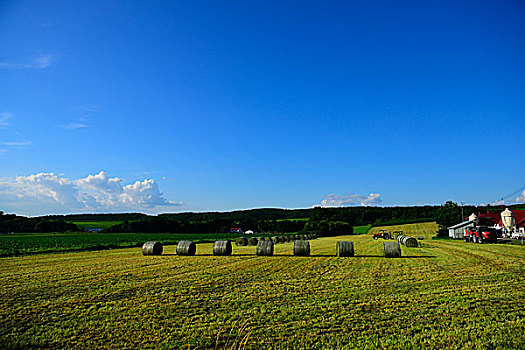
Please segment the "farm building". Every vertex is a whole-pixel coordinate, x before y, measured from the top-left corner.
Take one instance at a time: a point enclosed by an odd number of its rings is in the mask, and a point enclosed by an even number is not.
[[[477,221],[473,220],[467,220],[460,223],[450,227],[448,227],[449,233],[449,237],[452,238],[463,238],[464,234],[464,231],[466,227],[474,227]]]
[[[515,230],[520,233],[525,234],[525,210],[513,210],[511,211],[507,209],[501,214],[508,214],[512,215],[513,219],[513,225],[515,226]],[[496,225],[497,228],[505,228],[505,226],[503,222],[503,218],[500,216],[498,221]]]
[[[462,222],[448,228],[449,232],[449,237],[454,238],[463,238],[465,228],[481,225],[482,226],[494,227],[501,230],[504,226],[501,213],[487,213],[475,215],[474,213],[467,218]],[[512,215],[515,221],[515,229],[519,232],[525,234],[525,210],[511,210],[506,209],[503,213],[508,213]]]

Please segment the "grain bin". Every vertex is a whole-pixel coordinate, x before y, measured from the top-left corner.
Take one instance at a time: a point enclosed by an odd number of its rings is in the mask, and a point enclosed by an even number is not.
[[[226,256],[228,256],[232,254],[232,245],[230,241],[229,240],[225,240],[223,241],[216,241],[214,244],[213,251],[213,255]]]
[[[309,241],[305,240],[295,240],[294,243],[294,255],[297,256],[309,256],[310,254],[310,245]]]
[[[338,241],[336,247],[336,252],[337,256],[342,257],[353,257],[354,255],[354,243],[349,241]]]
[[[191,256],[195,255],[196,251],[196,246],[194,242],[190,241],[181,241],[177,246],[176,251],[177,255]]]
[[[256,254],[259,256],[272,256],[274,251],[274,243],[271,241],[259,241],[257,244],[256,250]]]
[[[514,228],[515,230],[516,224],[515,217],[514,213],[507,208],[500,214],[501,216],[503,226],[508,232],[512,232]]]
[[[384,248],[384,257],[387,258],[396,258],[401,257],[401,251],[400,244],[397,242],[383,242]]]
[[[159,242],[149,241],[144,243],[142,247],[142,251],[143,255],[161,255],[163,251],[163,247],[161,243]]]

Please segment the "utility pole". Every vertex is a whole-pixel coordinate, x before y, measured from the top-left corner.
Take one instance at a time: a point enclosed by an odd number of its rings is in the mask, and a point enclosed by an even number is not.
[[[463,206],[464,204],[462,201],[461,203],[461,216],[463,221],[464,219],[464,210]]]

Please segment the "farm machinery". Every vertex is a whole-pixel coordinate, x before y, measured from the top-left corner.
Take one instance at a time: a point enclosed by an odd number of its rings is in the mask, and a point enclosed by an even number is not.
[[[373,235],[373,239],[378,240],[376,239],[382,238],[387,240],[391,238],[387,230],[383,229],[378,233],[376,233]]]
[[[497,239],[499,231],[493,228],[486,227],[480,226],[475,227],[469,227],[465,228],[465,232],[464,237],[465,242],[470,242],[483,244],[484,243],[497,243]]]

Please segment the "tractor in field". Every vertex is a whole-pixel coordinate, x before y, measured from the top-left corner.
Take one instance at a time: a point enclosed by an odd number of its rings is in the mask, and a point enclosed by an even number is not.
[[[386,229],[381,229],[379,233],[375,233],[372,238],[376,240],[380,238],[387,239],[387,240],[390,239],[390,236]]]
[[[481,243],[479,244],[488,243],[497,243],[498,231],[493,228],[479,226],[477,227],[469,227],[465,228],[464,241],[466,242]]]

